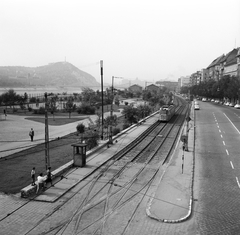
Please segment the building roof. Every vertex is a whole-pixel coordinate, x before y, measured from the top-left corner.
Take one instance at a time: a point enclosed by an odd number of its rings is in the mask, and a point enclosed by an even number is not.
[[[141,88],[143,87],[137,84],[133,84],[135,85],[132,85],[128,88],[136,87],[136,86],[140,88]]]
[[[212,62],[207,68],[208,69],[215,66],[221,64],[219,63],[223,63],[225,59],[225,55],[224,54],[218,57],[213,61]]]
[[[235,64],[237,64],[237,59],[238,49],[240,48],[234,48],[233,50],[229,52],[226,56],[225,65],[223,66],[229,66]]]

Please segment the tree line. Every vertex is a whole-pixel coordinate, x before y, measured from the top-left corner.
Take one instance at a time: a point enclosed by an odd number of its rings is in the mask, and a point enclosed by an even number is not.
[[[182,86],[181,93],[188,94],[190,91],[190,94],[195,96],[196,97],[203,97],[217,99],[222,100],[220,101],[228,100],[232,102],[236,102],[239,98],[240,94],[240,81],[236,76],[232,76],[226,75],[218,81],[216,81],[212,79],[208,80],[209,81],[201,82],[200,84],[189,87],[183,87]]]

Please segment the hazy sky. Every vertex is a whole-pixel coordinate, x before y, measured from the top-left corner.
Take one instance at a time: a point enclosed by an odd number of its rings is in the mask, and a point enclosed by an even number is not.
[[[130,79],[138,78],[143,81],[156,81],[168,78],[176,81],[178,77],[188,75],[208,66],[216,57],[227,53],[234,48],[240,46],[240,0],[147,0],[149,1],[137,0],[40,0],[0,0],[0,66],[27,66],[32,67],[45,65],[52,62],[57,62],[66,60],[80,69],[93,75],[100,82],[100,66],[99,61],[103,59],[104,69],[104,81],[110,82],[112,76],[122,77]]]

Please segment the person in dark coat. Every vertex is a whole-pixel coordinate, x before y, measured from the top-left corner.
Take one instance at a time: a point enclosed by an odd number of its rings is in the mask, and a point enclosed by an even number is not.
[[[34,131],[32,127],[29,133],[29,135],[31,139],[31,141],[33,141],[34,135]]]

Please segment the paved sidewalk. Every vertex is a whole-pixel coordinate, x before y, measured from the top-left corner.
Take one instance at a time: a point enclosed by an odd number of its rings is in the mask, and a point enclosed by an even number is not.
[[[190,117],[192,119],[189,123],[188,140],[188,151],[183,151],[183,143],[180,141],[177,146],[169,164],[165,171],[157,183],[156,190],[152,196],[149,202],[146,210],[149,217],[158,221],[173,223],[181,222],[187,219],[191,214],[193,198],[194,161],[194,150],[195,133],[194,126],[194,111],[193,108]],[[187,131],[185,123],[185,127],[183,133]]]

